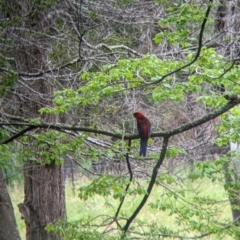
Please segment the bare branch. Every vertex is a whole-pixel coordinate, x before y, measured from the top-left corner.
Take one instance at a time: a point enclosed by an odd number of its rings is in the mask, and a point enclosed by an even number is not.
[[[128,151],[126,155],[126,160],[129,173],[130,177],[129,175],[129,182],[126,187],[125,190],[125,194],[122,198],[117,210],[115,216],[115,220],[117,220],[118,215],[124,202],[126,194],[131,184],[133,178],[133,174],[131,166],[129,159],[129,153],[131,146],[131,139],[129,139],[128,147]]]
[[[125,233],[128,231],[129,227],[132,222],[136,217],[141,210],[145,204],[150,195],[150,194],[155,183],[157,177],[158,171],[163,162],[167,150],[169,137],[165,136],[162,144],[162,148],[159,159],[153,169],[153,170],[150,182],[147,189],[147,192],[144,196],[141,202],[136,209],[129,219],[127,221],[123,229]]]

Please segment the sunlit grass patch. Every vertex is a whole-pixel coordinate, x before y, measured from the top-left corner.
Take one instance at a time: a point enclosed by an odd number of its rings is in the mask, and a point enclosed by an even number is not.
[[[202,227],[204,231],[208,229],[207,221],[209,221],[209,227],[219,227],[221,223],[231,222],[232,216],[227,194],[224,189],[222,183],[217,181],[213,182],[206,178],[195,180],[186,180],[182,183],[175,184],[170,186],[164,183],[159,183],[159,185],[155,185],[149,198],[142,210],[132,224],[131,231],[136,237],[139,233],[144,239],[144,235],[149,233],[156,236],[165,232],[166,236],[179,233],[179,236],[188,236],[192,237],[200,235],[197,228],[197,224],[203,222]],[[115,222],[112,221],[118,208],[120,202],[120,198],[114,199],[112,193],[106,196],[94,195],[85,200],[79,198],[79,188],[91,184],[91,180],[85,177],[81,177],[74,183],[75,187],[74,190],[71,181],[66,181],[66,203],[68,222],[88,222],[92,224],[92,230],[96,228],[96,224],[100,226],[96,229],[101,232],[104,230],[113,236],[117,236],[118,228]],[[131,194],[126,197],[119,215],[119,225],[124,226],[126,221],[136,209],[144,195],[144,191],[139,191],[140,187],[146,189],[148,182],[145,180],[138,180],[132,184],[129,190],[130,194],[137,190],[140,194]],[[22,239],[25,239],[25,224],[18,211],[17,204],[23,201],[24,196],[23,191],[23,186],[17,184],[9,188],[14,208],[18,226],[21,234]],[[216,233],[201,239],[211,239],[216,240],[220,238]],[[196,229],[189,232],[190,227],[196,227]],[[233,239],[228,236],[223,239]],[[223,237],[223,232],[220,236]]]

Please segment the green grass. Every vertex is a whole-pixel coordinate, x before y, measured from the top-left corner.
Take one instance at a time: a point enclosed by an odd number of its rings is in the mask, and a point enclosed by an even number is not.
[[[163,186],[155,186],[149,199],[146,205],[138,216],[138,221],[151,223],[152,225],[156,224],[170,229],[177,229],[182,227],[175,223],[178,215],[174,210],[177,209],[181,209],[185,210],[188,201],[194,203],[193,198],[197,196],[208,198],[212,198],[221,200],[219,204],[209,205],[210,210],[216,206],[219,214],[215,216],[218,221],[231,221],[231,211],[229,203],[227,200],[227,195],[222,185],[218,182],[212,183],[207,179],[197,180],[197,181],[184,183],[184,187],[186,191],[184,196],[181,197],[181,192],[179,193],[177,198],[166,194],[168,191]],[[111,196],[104,197],[96,195],[86,201],[80,200],[78,196],[78,187],[86,185],[91,181],[83,176],[79,181],[75,183],[76,186],[75,195],[70,182],[66,182],[66,202],[68,221],[74,221],[103,214],[113,215],[119,202],[118,200],[113,200]],[[17,208],[18,202],[23,202],[24,194],[22,185],[14,184],[16,186],[8,188],[10,193],[14,208],[18,226],[23,240],[25,239],[25,226],[24,221],[20,219],[20,215]],[[123,206],[124,210],[120,213],[128,218],[139,203],[143,195],[137,197],[133,196],[127,198]],[[173,209],[160,210],[158,206],[152,207],[156,202],[160,203],[159,205],[171,203]],[[201,239],[212,239],[216,240],[221,238],[212,235]],[[172,186],[172,189],[176,188],[173,192],[178,193],[178,186]],[[146,186],[146,182],[141,180],[137,183]],[[191,218],[197,220],[197,216],[195,215]],[[233,239],[229,237],[225,237],[222,239]],[[113,207],[109,207],[110,203]]]
[[[24,195],[23,186],[18,183],[14,183],[16,184],[11,184],[15,187],[10,187],[8,188],[9,192],[12,202],[14,209],[16,219],[18,227],[22,240],[26,239],[25,238],[25,224],[24,220],[21,219],[21,216],[18,210],[18,209],[17,205],[24,200]]]

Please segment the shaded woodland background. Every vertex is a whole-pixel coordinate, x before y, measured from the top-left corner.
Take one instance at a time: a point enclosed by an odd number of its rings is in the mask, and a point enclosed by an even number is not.
[[[96,187],[81,189],[80,197],[87,199],[92,194],[112,195],[105,189],[111,189],[115,194],[112,198],[120,200],[114,216],[108,217],[91,229],[85,222],[74,228],[91,236],[99,226],[99,239],[113,235],[123,238],[136,236],[138,230],[130,230],[137,216],[144,206],[155,184],[172,181],[176,185],[190,179],[194,181],[206,177],[213,181],[218,180],[224,185],[232,210],[233,219],[220,223],[210,214],[202,226],[196,227],[186,215],[185,229],[166,231],[159,226],[152,232],[150,224],[139,234],[139,238],[176,237],[182,236],[199,238],[227,230],[236,238],[240,233],[238,228],[239,216],[239,173],[238,152],[230,152],[231,145],[238,149],[239,111],[236,106],[239,102],[239,53],[240,5],[239,1],[165,1],[113,0],[99,1],[72,0],[30,1],[10,0],[1,2],[0,19],[1,33],[0,68],[1,124],[1,143],[0,164],[2,172],[1,178],[11,181],[11,177],[21,171],[24,176],[24,196],[23,204],[26,211],[26,239],[61,239],[63,235],[57,231],[46,232],[45,227],[49,224],[54,224],[61,220],[67,220],[65,204],[65,176],[78,178],[78,171],[87,176],[94,181],[89,185]],[[152,123],[152,137],[149,143],[148,156],[143,159],[138,157],[139,141],[133,111],[143,111]],[[8,226],[2,233],[1,239],[19,239],[12,210],[10,200],[6,195],[6,181],[1,180],[0,198],[3,203],[0,214],[12,217],[4,219]],[[121,213],[125,199],[135,194],[143,197],[134,212],[125,215]],[[148,180],[149,186],[144,185],[139,192],[131,189],[133,181]],[[0,228],[4,229],[5,224],[0,219]],[[203,204],[209,201],[214,205],[214,199],[207,199]],[[193,235],[188,235],[187,231],[192,231]],[[193,213],[192,218],[200,217]]]

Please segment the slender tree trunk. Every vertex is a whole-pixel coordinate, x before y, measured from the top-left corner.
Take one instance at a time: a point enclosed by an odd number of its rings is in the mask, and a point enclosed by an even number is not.
[[[0,169],[0,239],[3,240],[8,240],[12,239],[15,240],[19,240],[21,239],[18,231],[13,208],[10,197],[8,193],[7,187],[5,181],[3,180],[3,176],[1,168]]]
[[[240,2],[237,0],[227,1],[229,0],[220,0],[219,5],[216,12],[215,29],[215,33],[225,33],[221,35],[222,37],[219,42],[225,43],[225,46],[219,47],[217,51],[230,60],[234,59],[239,58],[240,54],[240,50],[239,45],[240,45],[239,38],[240,18],[239,20],[240,8]],[[225,181],[227,188],[229,199],[231,206],[233,221],[239,223],[240,221],[240,209],[239,211],[240,203],[240,192],[234,187],[235,183],[239,183],[240,179],[240,174],[239,159],[233,158],[229,159],[229,163],[225,167]],[[228,143],[231,145],[231,150],[236,151],[240,151],[239,146],[232,148],[235,143]],[[234,167],[235,173],[230,170]]]
[[[231,206],[233,221],[237,223],[240,223],[240,208],[239,210],[240,204],[240,193],[239,189],[237,192],[236,188],[233,187],[234,183],[239,182],[240,178],[240,172],[239,159],[232,157],[229,162],[226,166],[225,169],[226,169],[225,174],[225,178],[226,184],[228,187],[228,193],[229,199]],[[236,144],[230,143],[230,147],[231,151],[235,151],[239,152],[240,151],[239,144]],[[230,174],[229,172],[230,172],[233,166],[234,170],[234,173]]]

